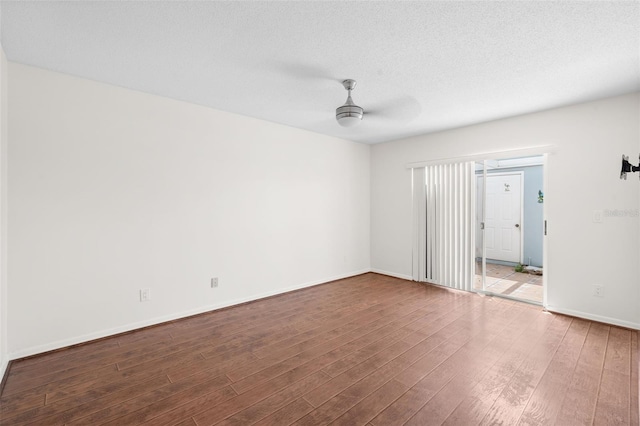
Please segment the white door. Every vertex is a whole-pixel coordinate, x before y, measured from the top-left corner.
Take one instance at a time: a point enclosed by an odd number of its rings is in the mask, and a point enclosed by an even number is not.
[[[513,173],[487,174],[486,194],[485,229],[486,259],[514,262],[521,262],[522,240],[522,172]]]

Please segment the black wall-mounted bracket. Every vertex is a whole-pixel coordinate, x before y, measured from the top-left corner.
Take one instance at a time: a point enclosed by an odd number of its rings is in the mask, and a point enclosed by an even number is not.
[[[629,157],[623,154],[622,157],[622,165],[621,169],[620,178],[626,180],[627,176],[627,173],[636,172],[640,172],[640,162],[638,166],[635,166],[628,162],[629,158]],[[639,162],[640,160],[640,155],[639,157]],[[639,177],[640,179],[640,175],[639,173]]]

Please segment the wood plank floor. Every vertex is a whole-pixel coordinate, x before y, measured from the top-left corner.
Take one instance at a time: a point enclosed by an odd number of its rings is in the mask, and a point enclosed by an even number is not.
[[[638,332],[546,312],[532,305],[424,285],[370,273],[211,313],[201,315],[12,363],[0,401],[0,425],[79,425],[216,425],[429,425],[515,424],[532,425],[638,425]]]

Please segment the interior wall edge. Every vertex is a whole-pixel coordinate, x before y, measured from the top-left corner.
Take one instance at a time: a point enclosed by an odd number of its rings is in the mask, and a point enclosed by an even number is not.
[[[4,389],[4,386],[8,377],[9,374],[11,361],[7,359],[3,359],[0,363],[0,394],[1,396]]]
[[[7,61],[4,50],[0,43],[0,379],[3,379],[4,375],[8,370],[9,359],[8,354],[8,291],[7,268],[7,224],[8,164],[8,78],[8,72]],[[2,388],[4,382],[0,382],[0,393]]]
[[[306,288],[371,272],[370,268],[304,283],[270,292],[265,292],[244,298],[240,298],[217,304],[204,306],[189,310],[157,317],[121,326],[95,332],[46,344],[31,347],[9,353],[8,358],[9,362],[55,350],[62,349],[71,346],[80,344],[155,325],[213,311],[238,305]],[[0,367],[0,378],[4,373],[8,363],[4,362]]]
[[[631,322],[610,317],[587,313],[570,309],[558,308],[553,306],[545,306],[546,310],[551,312],[570,316],[584,319],[598,322],[610,325],[618,326],[630,329],[640,330],[640,323]]]

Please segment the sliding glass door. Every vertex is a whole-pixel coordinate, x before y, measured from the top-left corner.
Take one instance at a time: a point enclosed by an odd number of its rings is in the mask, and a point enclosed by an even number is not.
[[[412,167],[413,213],[413,279],[458,289],[477,292],[542,304],[544,292],[543,282],[544,182],[544,155],[531,157],[466,161]]]
[[[543,250],[544,156],[521,158],[487,160],[475,163],[476,199],[476,220],[475,271],[474,290],[494,295],[541,304],[543,300]]]

